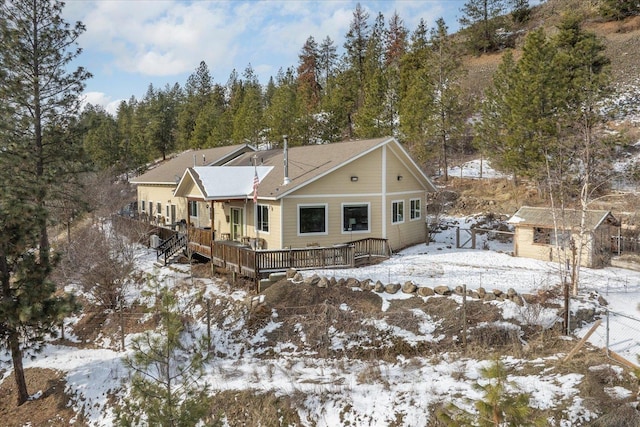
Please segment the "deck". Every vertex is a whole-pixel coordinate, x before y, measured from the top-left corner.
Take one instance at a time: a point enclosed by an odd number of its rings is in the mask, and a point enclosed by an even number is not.
[[[349,268],[387,258],[392,254],[386,238],[367,238],[327,247],[316,246],[312,247],[269,250],[254,249],[250,245],[230,240],[214,240],[212,231],[208,229],[190,228],[187,233],[187,249],[192,253],[209,260],[216,266],[252,279],[260,279],[274,272],[281,272],[290,269],[303,270],[333,268]],[[149,244],[151,235],[158,235],[162,241],[167,241],[179,233],[169,228],[149,224],[125,217],[118,217],[113,219],[118,230],[140,230],[141,240]],[[158,253],[158,260],[165,254]]]

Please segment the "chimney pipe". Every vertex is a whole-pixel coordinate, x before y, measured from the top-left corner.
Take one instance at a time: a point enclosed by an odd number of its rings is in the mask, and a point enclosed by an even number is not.
[[[285,135],[283,136],[284,142],[284,178],[283,185],[287,185],[291,182],[288,175],[288,137],[289,136]]]

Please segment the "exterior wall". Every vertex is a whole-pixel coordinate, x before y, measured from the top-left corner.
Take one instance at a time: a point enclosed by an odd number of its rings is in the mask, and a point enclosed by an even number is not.
[[[516,228],[514,239],[514,256],[525,257],[545,261],[564,262],[571,257],[570,251],[558,248],[554,245],[541,243],[533,243],[533,236],[534,234],[533,227],[525,227],[521,226]],[[581,266],[591,268],[601,267],[605,264],[594,259],[594,247],[595,243],[592,235],[589,233],[584,237],[581,258]],[[572,238],[577,242],[579,238],[578,233],[572,233]]]
[[[173,192],[176,186],[156,185],[137,185],[137,191],[138,208],[140,215],[144,214],[149,215],[150,211],[149,204],[151,203],[153,207],[151,214],[155,217],[158,215],[156,204],[160,201],[162,210],[160,214],[162,217],[166,217],[166,210],[167,206],[176,205],[176,222],[186,218],[187,206],[185,198],[173,197]],[[142,201],[144,201],[145,209],[142,211]]]

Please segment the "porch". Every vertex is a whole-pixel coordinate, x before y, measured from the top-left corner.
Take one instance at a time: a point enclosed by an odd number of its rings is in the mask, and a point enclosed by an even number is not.
[[[244,238],[240,241],[228,240],[214,240],[211,230],[192,228],[188,232],[188,238],[187,247],[191,252],[211,261],[216,266],[252,279],[259,279],[271,273],[285,271],[289,269],[303,270],[333,268],[350,268],[388,258],[392,254],[386,239],[376,238],[368,238],[326,247],[314,246],[303,248],[293,248],[264,250],[260,249],[260,239],[248,239]]]

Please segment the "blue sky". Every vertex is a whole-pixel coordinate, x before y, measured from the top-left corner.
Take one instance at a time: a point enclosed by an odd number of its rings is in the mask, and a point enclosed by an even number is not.
[[[134,96],[140,100],[150,83],[157,87],[178,83],[183,87],[188,76],[194,72],[202,59],[206,62],[215,82],[225,84],[233,68],[241,74],[250,64],[263,84],[280,69],[298,65],[298,56],[305,41],[311,35],[319,42],[329,36],[341,50],[357,1],[328,0],[318,1],[286,0],[239,1],[115,0],[67,0],[63,15],[68,22],[82,21],[87,29],[78,41],[84,52],[76,63],[85,67],[94,75],[87,83],[85,93],[87,102],[103,105],[112,113],[120,100]],[[370,14],[370,24],[380,11],[387,21],[396,10],[410,32],[415,29],[420,19],[424,19],[429,27],[433,27],[436,19],[443,17],[451,33],[458,29],[458,19],[465,0],[386,0],[382,1],[359,1]]]

